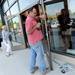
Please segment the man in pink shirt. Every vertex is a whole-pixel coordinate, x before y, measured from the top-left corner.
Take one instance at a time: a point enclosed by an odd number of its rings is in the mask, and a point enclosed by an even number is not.
[[[44,58],[44,51],[42,42],[43,36],[43,35],[40,28],[40,23],[37,22],[36,18],[37,12],[35,8],[33,7],[29,9],[29,15],[27,17],[26,22],[25,26],[26,24],[26,31],[28,39],[28,41],[30,45],[30,70],[32,74],[35,70],[36,60],[38,65],[38,66],[43,75],[45,75],[46,71],[46,66]]]

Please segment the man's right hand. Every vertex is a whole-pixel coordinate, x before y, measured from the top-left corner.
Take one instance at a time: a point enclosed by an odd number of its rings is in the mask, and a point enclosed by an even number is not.
[[[39,23],[35,26],[38,28],[40,28],[41,24],[42,23]]]

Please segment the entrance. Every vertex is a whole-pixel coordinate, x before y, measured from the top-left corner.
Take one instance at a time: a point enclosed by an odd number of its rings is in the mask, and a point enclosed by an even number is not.
[[[22,25],[21,23],[22,27],[24,36],[25,44],[26,49],[28,46],[29,46],[27,37],[25,25],[26,15],[28,14],[26,10],[25,12],[24,12],[20,15],[21,19],[21,21]]]

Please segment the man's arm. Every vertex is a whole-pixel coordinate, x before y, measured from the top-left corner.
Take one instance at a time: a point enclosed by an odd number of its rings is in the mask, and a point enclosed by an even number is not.
[[[33,33],[35,29],[40,28],[40,23],[37,23],[37,24],[30,28],[27,32],[28,35]]]

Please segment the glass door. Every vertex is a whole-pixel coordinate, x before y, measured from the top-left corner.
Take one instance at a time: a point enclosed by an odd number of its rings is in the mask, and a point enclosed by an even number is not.
[[[54,3],[56,2],[52,3],[50,2],[48,3],[49,2],[45,3],[46,12],[47,16],[47,23],[50,28],[49,32],[51,32],[50,36],[51,38],[50,37],[51,41],[51,50],[54,51],[64,51],[65,48],[63,40],[61,37],[60,33],[59,24],[57,17],[60,13],[62,8],[63,10],[64,8],[64,2],[58,2]]]
[[[71,38],[71,48],[67,50],[67,53],[70,53],[71,55],[75,55],[75,0],[67,0],[68,4],[69,13],[71,21],[71,30],[70,28],[71,34],[70,33]]]
[[[58,53],[63,54],[70,56],[71,54],[71,56],[75,55],[75,1],[73,0],[66,0],[58,1],[60,0],[54,1],[45,0],[45,8],[47,16],[47,23],[50,34],[49,34],[51,42],[50,40],[50,43],[51,51]],[[62,10],[67,10],[63,13],[65,13],[64,17],[61,17],[59,22],[59,20],[58,16],[59,16],[62,14],[60,13],[64,11]],[[67,29],[61,33],[61,27],[60,27],[62,22],[63,20],[63,23],[66,23],[61,26],[65,27],[62,29]],[[60,22],[61,20],[61,24]]]

